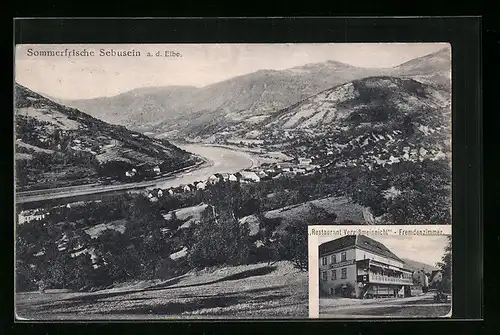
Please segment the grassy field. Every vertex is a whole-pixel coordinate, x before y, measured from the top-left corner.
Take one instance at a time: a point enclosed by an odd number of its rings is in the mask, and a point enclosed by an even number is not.
[[[306,318],[308,314],[307,273],[296,270],[288,262],[280,262],[274,265],[260,264],[210,269],[194,272],[164,281],[157,281],[126,283],[111,289],[89,293],[49,291],[42,295],[37,292],[16,293],[16,313],[19,318],[33,320],[83,320],[106,319],[187,319],[242,318]]]

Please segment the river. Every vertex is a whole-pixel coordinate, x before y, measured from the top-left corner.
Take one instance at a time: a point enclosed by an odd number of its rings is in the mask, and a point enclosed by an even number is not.
[[[177,175],[160,178],[155,181],[149,181],[116,185],[107,185],[105,186],[96,184],[76,186],[54,189],[25,192],[17,195],[16,204],[23,204],[27,208],[37,208],[42,203],[49,201],[55,204],[61,204],[78,201],[89,201],[94,199],[98,199],[105,194],[128,192],[147,189],[160,188],[164,189],[189,184],[198,181],[205,181],[215,173],[235,173],[241,170],[246,169],[259,164],[258,156],[249,153],[228,148],[198,144],[175,144],[180,148],[204,158],[207,163],[199,168],[193,167],[191,171],[181,172]]]
[[[256,156],[249,153],[216,146],[203,145],[199,144],[174,144],[177,146],[187,151],[195,154],[201,156],[208,161],[208,164],[199,169],[187,173],[183,173],[169,180],[160,182],[155,186],[163,189],[175,187],[192,183],[198,181],[202,181],[206,180],[212,175],[216,173],[235,173],[241,170],[260,164]]]

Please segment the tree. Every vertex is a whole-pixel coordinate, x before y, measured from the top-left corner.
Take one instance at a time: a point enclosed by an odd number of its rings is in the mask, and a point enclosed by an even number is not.
[[[337,216],[335,213],[330,213],[326,210],[323,208],[318,206],[311,202],[310,207],[310,211],[311,219],[309,223],[309,224],[314,225],[328,225],[335,224]]]
[[[442,280],[440,284],[441,291],[447,292],[451,292],[452,267],[452,238],[450,234],[447,238],[448,242],[445,248],[445,252],[442,258],[442,261],[437,263],[437,267],[441,270],[442,274]]]
[[[28,291],[36,289],[36,276],[33,269],[26,263],[21,260],[17,260],[15,268],[16,274],[15,273],[16,287],[16,292]]]
[[[290,223],[290,225],[286,228],[286,232],[279,240],[281,252],[283,259],[291,261],[295,267],[301,271],[306,271],[308,268],[308,239],[307,224],[298,220]]]
[[[190,249],[188,256],[188,261],[190,265],[197,268],[225,264],[235,265],[248,263],[249,254],[248,226],[240,224],[231,210],[225,209],[211,205],[211,209],[205,211],[199,224],[194,230],[193,235],[194,244]]]
[[[46,273],[42,279],[49,287],[60,288],[66,288],[71,280],[70,275],[73,274],[71,265],[73,263],[70,255],[66,252],[59,252],[56,248],[54,252],[46,251],[47,267]]]
[[[71,274],[67,274],[70,278],[69,286],[76,289],[87,289],[94,285],[93,276],[93,271],[94,271],[90,254],[84,253],[73,259],[71,261],[73,264]]]

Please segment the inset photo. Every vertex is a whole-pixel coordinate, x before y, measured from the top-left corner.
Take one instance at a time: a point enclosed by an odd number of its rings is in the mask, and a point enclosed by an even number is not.
[[[378,226],[374,227],[360,226],[309,226],[309,246],[310,318],[420,318],[451,317],[452,307],[452,252],[451,226]]]

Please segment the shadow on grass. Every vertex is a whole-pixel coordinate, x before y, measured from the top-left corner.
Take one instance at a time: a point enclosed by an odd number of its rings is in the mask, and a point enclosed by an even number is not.
[[[133,290],[118,292],[99,293],[72,297],[61,300],[64,301],[74,301],[74,303],[68,303],[68,307],[75,306],[81,303],[97,303],[99,300],[122,296],[144,292],[160,290],[174,289],[203,286],[228,281],[234,281],[256,276],[262,276],[271,273],[276,270],[277,266],[266,266],[260,268],[248,270],[221,278],[216,280],[195,284],[172,286],[178,283],[184,276],[174,278],[156,286],[139,290]],[[258,290],[267,290],[267,288],[262,289],[257,289],[253,292],[258,292]],[[60,307],[62,304],[58,304]],[[131,300],[135,298],[130,298]]]
[[[175,289],[191,287],[195,287],[207,285],[228,281],[234,281],[244,279],[251,277],[260,276],[266,275],[275,271],[278,268],[275,266],[265,266],[258,268],[244,271],[215,280],[201,283],[172,286],[178,283],[185,276],[181,276],[168,281],[158,285],[142,290],[140,291],[150,291],[170,289]]]
[[[158,304],[150,306],[144,306],[135,308],[112,310],[108,311],[109,314],[156,314],[163,315],[187,313],[197,311],[202,309],[219,308],[226,308],[243,303],[261,303],[286,297],[286,295],[280,294],[272,295],[259,297],[255,299],[249,299],[249,297],[241,295],[227,296],[214,296],[187,302],[175,302],[162,304]]]
[[[251,289],[237,292],[239,293],[247,295],[257,293],[266,292],[278,290],[283,288],[287,286],[285,285],[278,285],[280,286],[264,287],[265,288]],[[192,298],[196,298],[213,297],[213,294],[204,295],[191,293],[184,293],[186,294],[182,294],[176,295],[176,298],[188,299]],[[235,293],[227,293],[228,296]]]
[[[201,283],[166,287],[160,289],[173,289],[190,287],[194,287],[213,284],[228,281],[232,281],[244,279],[251,277],[267,275],[275,271],[277,267],[275,266],[267,266],[259,268],[248,270],[235,274],[231,275],[215,280]]]

